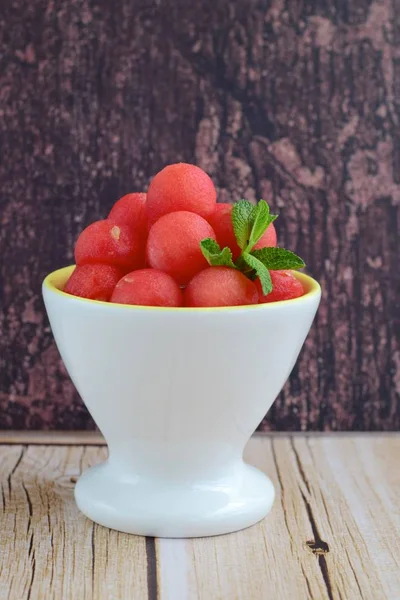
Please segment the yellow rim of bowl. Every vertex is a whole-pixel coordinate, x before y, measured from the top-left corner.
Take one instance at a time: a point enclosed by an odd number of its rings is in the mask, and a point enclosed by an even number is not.
[[[306,292],[303,296],[293,299],[261,304],[223,307],[158,307],[112,303],[78,297],[64,292],[62,289],[75,268],[75,264],[59,269],[47,275],[43,282],[43,287],[51,292],[71,301],[93,305],[109,306],[115,308],[122,308],[158,311],[202,311],[206,312],[213,311],[229,311],[249,309],[250,310],[270,309],[275,306],[284,305],[291,303],[301,303],[313,296],[319,296],[321,292],[321,288],[318,282],[308,275],[299,272],[293,271],[293,275],[302,283],[306,290]]]

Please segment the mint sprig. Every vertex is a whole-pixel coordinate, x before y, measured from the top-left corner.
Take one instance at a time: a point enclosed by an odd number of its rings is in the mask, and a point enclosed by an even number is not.
[[[251,268],[251,272],[245,274],[252,279],[259,278],[264,295],[269,294],[272,290],[272,283],[269,271],[267,267],[261,261],[251,254],[245,252],[242,256],[243,262],[247,264]]]
[[[232,214],[232,222],[236,240],[241,250],[245,250],[248,244],[250,236],[253,219],[253,214],[255,206],[245,200],[241,200],[233,205]]]
[[[242,252],[234,264],[231,249],[227,247],[221,248],[215,240],[208,238],[200,242],[201,249],[203,254],[211,266],[224,266],[237,269],[252,280],[259,278],[264,295],[269,294],[272,290],[272,283],[269,271],[276,270],[295,270],[305,267],[304,261],[294,253],[283,248],[273,247],[266,247],[259,249],[253,248],[261,238],[271,223],[275,221],[278,215],[271,215],[268,203],[261,199],[256,206],[245,200],[241,200],[233,205],[232,214],[232,223],[237,243]]]
[[[242,251],[246,252],[250,252],[260,239],[268,227],[277,217],[276,215],[271,215],[268,204],[264,200],[260,200],[256,206],[245,200],[242,200],[233,205],[232,214],[232,220],[235,236],[238,244]]]
[[[270,213],[268,204],[264,200],[260,200],[256,207],[254,207],[253,216],[253,220],[248,247],[247,246],[247,251],[251,251],[253,248],[261,238],[269,226],[277,217],[277,215],[271,215]]]
[[[304,261],[294,253],[283,248],[273,247],[265,247],[265,248],[254,250],[249,254],[244,252],[241,258],[246,264],[252,268],[252,272],[246,274],[249,278],[259,277],[264,296],[268,294],[272,291],[272,283],[269,271],[274,270],[295,270],[305,267]]]
[[[227,246],[221,249],[218,243],[214,239],[210,238],[206,238],[200,242],[200,246],[203,254],[206,259],[211,266],[225,266],[233,268],[236,268],[232,258],[232,254],[231,250]]]
[[[270,270],[297,270],[305,267],[305,263],[301,258],[291,251],[278,247],[263,247],[265,248],[253,250],[251,254],[265,265]]]

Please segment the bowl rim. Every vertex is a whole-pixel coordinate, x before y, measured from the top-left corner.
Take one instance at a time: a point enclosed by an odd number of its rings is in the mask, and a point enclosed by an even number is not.
[[[60,289],[65,283],[76,267],[74,264],[56,270],[48,274],[43,281],[42,290],[55,295],[67,301],[83,304],[87,306],[93,305],[96,306],[109,307],[109,309],[117,309],[164,312],[206,312],[215,311],[222,312],[242,310],[270,310],[277,306],[290,305],[295,303],[300,304],[306,302],[312,298],[319,298],[321,294],[321,286],[316,280],[307,274],[296,271],[292,271],[293,274],[307,289],[306,293],[302,296],[292,299],[260,304],[219,307],[165,307],[134,305],[127,304],[113,303],[89,299],[71,295]]]

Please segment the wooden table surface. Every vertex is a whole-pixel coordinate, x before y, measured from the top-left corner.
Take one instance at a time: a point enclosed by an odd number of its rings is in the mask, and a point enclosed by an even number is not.
[[[263,522],[245,531],[219,537],[190,540],[148,539],[115,532],[94,524],[80,514],[73,500],[73,485],[83,469],[106,458],[106,449],[98,437],[54,436],[14,436],[4,433],[0,438],[1,499],[0,574],[0,599],[23,600],[149,599],[254,600],[358,600],[400,599],[400,437],[394,434],[255,436],[248,445],[245,459],[270,475],[276,487],[277,497],[273,510]]]

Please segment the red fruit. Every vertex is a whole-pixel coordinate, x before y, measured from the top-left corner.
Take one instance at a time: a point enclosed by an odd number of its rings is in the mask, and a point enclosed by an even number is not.
[[[125,304],[151,306],[178,307],[182,306],[183,299],[181,290],[173,278],[164,272],[153,269],[142,269],[130,273],[124,276],[117,284],[111,298],[111,302]]]
[[[83,230],[78,239],[75,246],[75,260],[78,265],[100,263],[105,264],[109,264],[123,268],[125,271],[139,268],[144,266],[145,239],[133,232],[126,226],[113,224],[110,220],[102,220],[93,223]]]
[[[223,203],[217,202],[215,206],[214,212],[212,214],[208,220],[210,220],[213,216],[215,213],[224,212],[228,210],[231,211],[232,209],[232,204],[230,203]]]
[[[216,239],[213,230],[207,221],[198,215],[187,211],[178,211],[162,216],[151,228],[148,237],[146,251],[147,263],[152,267],[168,273],[181,285],[187,284],[195,274],[209,265],[201,252],[200,241],[206,238]]]
[[[240,272],[228,267],[209,267],[196,275],[190,282],[184,292],[184,305],[187,307],[203,307],[236,306],[243,305],[258,304],[258,293],[255,284]]]
[[[214,212],[208,219],[208,221],[213,228],[217,237],[217,241],[221,247],[227,246],[231,249],[234,262],[239,256],[241,251],[236,241],[232,221],[232,210],[233,206],[230,204],[217,204],[217,208]],[[255,246],[256,249],[272,246],[276,246],[277,241],[276,231],[273,222],[268,228]]]
[[[114,223],[114,224],[127,226],[133,231],[147,237],[147,222],[146,199],[146,193],[130,193],[120,198],[114,205],[109,214],[108,219]]]
[[[264,233],[260,239],[254,247],[254,249],[260,249],[266,247],[277,247],[277,236],[275,227],[273,223],[271,223]]]
[[[68,280],[64,288],[64,292],[80,297],[94,300],[109,301],[116,285],[123,274],[121,270],[115,266],[100,264],[87,264],[85,265],[77,266]]]
[[[256,285],[258,290],[260,303],[267,303],[285,300],[293,299],[304,295],[304,289],[300,281],[294,277],[294,276],[290,271],[282,270],[277,270],[275,271],[270,271],[271,280],[272,280],[273,289],[271,293],[267,295],[263,294],[259,279],[256,280]]]
[[[214,212],[208,220],[215,232],[219,244],[222,248],[227,246],[231,249],[234,261],[238,258],[241,252],[236,240],[233,228],[231,212],[232,214],[232,205],[226,204],[214,211]]]
[[[209,176],[201,169],[195,165],[184,163],[178,163],[167,166],[154,177],[148,189],[147,196],[147,213],[150,226],[162,216],[169,213],[179,211],[189,211],[206,218],[211,215],[215,207],[216,199],[216,191],[213,183]]]

